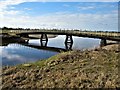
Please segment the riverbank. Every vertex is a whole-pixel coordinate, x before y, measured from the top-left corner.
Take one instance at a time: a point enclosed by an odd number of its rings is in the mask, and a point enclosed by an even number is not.
[[[109,45],[102,48],[98,48],[93,50],[75,51],[61,52],[61,53],[50,58],[46,60],[38,61],[34,63],[24,64],[16,66],[7,67],[3,67],[3,71],[2,75],[3,83],[2,81],[3,87],[3,89],[10,88],[27,88],[25,89],[33,88],[31,89],[40,88],[118,88],[120,85],[119,78],[118,73],[119,75],[118,69],[119,65],[118,61],[119,59],[119,55],[120,51],[118,49],[119,44],[115,44],[113,45]]]

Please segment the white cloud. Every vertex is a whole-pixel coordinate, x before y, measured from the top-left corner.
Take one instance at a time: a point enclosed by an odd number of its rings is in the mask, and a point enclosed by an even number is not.
[[[13,12],[13,11],[6,10],[8,9],[8,6],[17,5],[21,3],[28,2],[33,2],[44,1],[42,0],[3,0],[1,1],[0,2],[0,16],[2,17],[4,15],[4,11],[5,13],[8,12],[9,14],[9,11],[11,15],[11,12],[14,13],[17,11]]]
[[[0,27],[6,26],[11,27],[15,27],[32,28],[69,28],[90,29],[97,29],[101,30],[105,29],[106,30],[113,29],[117,29],[117,13],[105,14],[81,14],[61,13],[52,13],[48,15],[33,17],[29,16],[24,13],[20,11],[10,10],[8,12],[8,6],[17,5],[21,3],[28,2],[44,2],[49,0],[3,0],[1,1],[0,2]],[[86,9],[92,9],[96,7],[90,6],[86,7],[79,7],[85,10]],[[107,0],[87,0],[83,2],[92,1],[109,1]],[[111,1],[119,1],[117,0],[108,0]],[[67,1],[71,1],[69,0],[64,0]],[[60,1],[62,0],[58,0],[56,1]],[[29,9],[29,10],[31,9],[27,8],[25,9]],[[64,5],[67,6],[68,8],[68,5]],[[82,2],[84,0],[80,1]],[[50,0],[52,1],[54,0]],[[116,12],[115,10],[114,12]]]
[[[0,1],[0,8],[3,9],[7,8],[7,6],[13,5],[17,5],[21,3],[28,2],[33,2],[37,1],[35,2],[40,1],[44,1],[42,0],[3,0],[5,1]]]
[[[94,6],[90,6],[84,7],[79,6],[78,8],[83,10],[94,9],[95,7]]]
[[[59,2],[57,1],[62,2],[77,2],[75,1],[80,2],[117,2],[120,0],[84,0],[86,1],[80,0],[63,0],[65,1],[61,0],[1,0],[0,3],[0,9],[4,9],[8,7],[6,6],[13,5],[17,5],[21,3],[28,2]]]
[[[76,13],[72,14],[68,13],[52,13],[52,14],[41,16],[34,17],[26,16],[19,16],[9,17],[5,17],[3,22],[1,24],[0,22],[0,27],[5,26],[12,27],[16,27],[33,28],[67,28],[76,29],[74,28],[80,29],[84,29],[101,30],[113,30],[117,29],[118,22],[118,18],[117,14],[112,14],[114,13],[110,14],[82,14]]]
[[[27,59],[25,57],[15,54],[14,55],[9,53],[8,51],[4,49],[5,50],[1,50],[0,52],[0,56],[1,58],[5,58],[9,61],[14,61],[19,60],[19,62],[23,62]]]
[[[5,15],[17,15],[21,12],[17,11],[11,10],[9,11],[3,11],[2,14]]]
[[[30,8],[23,8],[26,10],[33,10]]]
[[[118,14],[118,10],[114,10],[110,13],[114,13]]]
[[[70,5],[69,4],[65,4],[62,6],[66,7],[70,7]]]

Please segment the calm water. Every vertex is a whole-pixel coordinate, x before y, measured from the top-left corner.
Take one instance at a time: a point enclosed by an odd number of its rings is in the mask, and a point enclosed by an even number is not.
[[[39,60],[48,58],[59,53],[58,51],[62,50],[67,48],[68,49],[64,43],[65,39],[65,36],[64,35],[60,35],[54,38],[50,38],[48,41],[46,49],[44,46],[44,48],[40,47],[41,45],[40,40],[38,39],[32,40],[34,39],[30,40],[29,41],[29,42],[27,46],[20,44],[14,43],[10,43],[6,46],[0,46],[0,56],[2,60],[2,65],[14,65],[23,63],[32,62]],[[99,46],[100,40],[98,39],[83,38],[79,37],[73,37],[73,41],[74,41],[72,46],[71,49],[77,49],[81,50],[85,49],[94,48]]]

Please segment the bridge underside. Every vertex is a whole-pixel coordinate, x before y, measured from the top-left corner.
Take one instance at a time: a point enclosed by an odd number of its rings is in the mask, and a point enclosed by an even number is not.
[[[64,42],[65,46],[65,49],[70,50],[72,49],[73,43],[73,39],[72,35],[66,35],[66,38]],[[42,33],[40,39],[41,46],[46,47],[48,42],[48,38],[47,34]],[[105,38],[101,38],[100,46],[106,46],[107,44],[107,40]],[[29,38],[29,35],[27,34],[21,34],[20,37],[24,37]],[[28,42],[30,40],[25,41]]]
[[[45,33],[45,35],[49,34],[56,35],[61,35],[72,36],[83,37],[90,38],[103,39],[115,41],[120,41],[120,36],[119,35],[115,36],[114,35],[112,36],[105,34],[106,35],[98,34],[91,34],[88,32],[89,33],[84,33],[80,32],[82,33],[76,32],[77,33],[71,32],[68,31],[67,33],[66,31],[62,32],[57,32],[53,31],[55,32],[51,31],[46,31],[48,32],[44,31],[46,32],[29,32],[19,33],[15,35],[24,36],[28,36],[30,34],[35,34],[33,35],[37,34],[40,35],[38,34],[44,35]]]

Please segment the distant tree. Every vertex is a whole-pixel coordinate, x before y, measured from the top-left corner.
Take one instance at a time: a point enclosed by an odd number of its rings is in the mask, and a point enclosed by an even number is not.
[[[8,27],[3,27],[2,30],[8,30]]]

